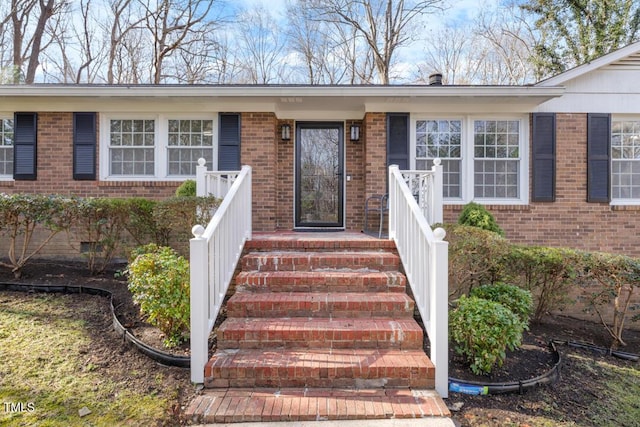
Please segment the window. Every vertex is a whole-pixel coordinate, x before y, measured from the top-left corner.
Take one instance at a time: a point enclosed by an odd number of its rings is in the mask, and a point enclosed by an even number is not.
[[[13,147],[14,135],[13,130],[14,128],[12,119],[0,119],[0,177],[13,177]]]
[[[509,198],[514,199],[519,197],[518,191],[519,165],[519,122],[502,120],[474,120],[474,197],[479,199],[486,198],[498,199]]]
[[[175,114],[171,115],[144,115],[130,118],[102,115],[101,129],[109,129],[103,135],[101,131],[102,144],[109,149],[101,151],[101,180],[116,180],[182,179],[195,176],[197,161],[201,157],[206,159],[208,169],[216,168],[217,164],[214,142],[215,119],[211,116]]]
[[[430,169],[435,158],[441,158],[443,167],[443,197],[449,202],[467,203],[473,200],[481,202],[497,204],[524,204],[528,202],[528,144],[528,123],[526,117],[502,118],[466,117],[462,118],[448,117],[436,118],[426,117],[414,119],[412,130],[413,153],[412,166],[419,170]]]
[[[461,171],[461,134],[462,124],[461,120],[418,120],[416,124],[416,168],[420,170],[425,169],[430,169],[435,158],[441,158],[443,167],[443,197],[448,198],[461,198],[461,183],[460,179]]]
[[[127,120],[117,119],[110,121],[110,175],[138,176],[149,175],[153,176],[155,163],[154,157],[155,147],[155,120]]]
[[[212,164],[213,158],[213,120],[175,120],[173,119],[168,121],[168,167],[169,175],[173,175],[184,176],[195,175],[197,162],[198,158],[205,158],[208,165]]]
[[[618,199],[627,201],[630,199],[640,199],[640,120],[617,120],[613,119],[611,125],[611,157],[612,179],[611,184],[612,196],[612,200]]]

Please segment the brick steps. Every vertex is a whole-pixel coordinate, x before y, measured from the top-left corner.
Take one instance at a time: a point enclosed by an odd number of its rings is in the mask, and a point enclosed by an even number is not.
[[[301,252],[292,251],[288,252],[250,252],[242,258],[242,270],[247,271],[313,271],[329,269],[344,269],[349,270],[368,269],[374,271],[399,271],[400,261],[398,255],[389,252],[379,251],[308,252]]]
[[[188,406],[187,415],[195,423],[209,423],[406,418],[418,418],[441,419],[450,415],[443,401],[434,390],[435,368],[423,350],[423,331],[413,318],[414,302],[406,293],[406,280],[393,242],[369,238],[360,234],[345,238],[319,233],[280,234],[256,236],[244,246],[247,251],[240,262],[241,271],[235,277],[235,293],[227,303],[227,318],[217,330],[217,350],[205,367],[205,391]]]
[[[272,271],[268,272],[242,271],[236,277],[236,289],[240,292],[377,292],[397,292],[404,293],[406,289],[406,277],[397,271],[378,272],[364,271],[323,271],[321,275],[316,271]]]
[[[449,412],[443,401],[434,390],[386,389],[309,389],[290,388],[274,389],[241,389],[230,389],[210,390],[192,400],[185,413],[186,417],[194,423],[270,422],[285,421],[360,420],[421,418],[420,425],[429,426],[432,419],[436,425],[443,426],[442,420],[449,416]]]
[[[205,377],[211,378],[206,387],[286,387],[355,388],[359,389],[378,387],[409,388],[434,388],[434,366],[421,350],[366,350],[360,349],[354,350],[340,349],[327,351],[323,349],[304,350],[272,349],[219,350],[205,367]]]
[[[371,319],[351,318],[275,318],[229,318],[218,328],[218,347],[223,349],[236,348],[339,348],[384,348],[421,349],[423,342],[423,331],[414,319],[376,318]]]
[[[304,292],[272,293],[257,293],[239,292],[232,296],[227,303],[227,316],[232,317],[257,317],[261,318],[290,317],[349,317],[360,318],[383,317],[412,317],[414,310],[414,302],[408,295],[399,293],[361,293]]]

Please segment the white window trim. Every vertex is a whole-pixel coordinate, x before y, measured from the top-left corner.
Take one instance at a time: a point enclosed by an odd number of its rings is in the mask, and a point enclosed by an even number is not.
[[[622,198],[613,198],[613,164],[614,160],[612,156],[612,144],[611,140],[613,135],[613,126],[611,126],[610,140],[610,149],[609,154],[610,164],[609,189],[611,197],[610,204],[612,206],[640,206],[640,199]],[[640,116],[636,115],[611,115],[611,125],[612,125],[614,121],[636,121],[640,122]]]
[[[195,179],[195,175],[168,175],[168,120],[174,119],[181,120],[213,120],[213,125],[213,160],[212,164],[207,164],[208,170],[217,170],[218,143],[218,115],[214,113],[203,114],[179,113],[164,113],[160,114],[146,113],[133,113],[129,112],[116,114],[100,114],[100,181],[183,181],[187,179]],[[109,154],[110,138],[110,120],[131,120],[155,120],[154,147],[154,175],[110,175],[110,158]]]
[[[413,171],[416,167],[416,125],[419,120],[461,120],[462,124],[461,137],[461,198],[445,198],[444,203],[451,205],[462,205],[471,202],[488,205],[527,205],[529,201],[529,149],[530,143],[529,126],[529,115],[499,115],[495,114],[475,115],[443,114],[412,114],[410,122],[410,167]],[[519,121],[520,137],[519,198],[474,198],[474,129],[473,124],[474,120],[500,120]]]
[[[7,119],[14,120],[14,114],[9,112],[0,112],[0,120],[5,120]],[[10,182],[14,181],[13,174],[8,175],[6,174],[0,174],[0,181],[6,182]],[[14,142],[14,147],[15,145],[15,140]],[[14,131],[15,133],[15,128]]]

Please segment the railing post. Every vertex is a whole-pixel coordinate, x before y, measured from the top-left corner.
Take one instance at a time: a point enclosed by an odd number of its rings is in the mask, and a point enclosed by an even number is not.
[[[441,163],[441,159],[437,158],[433,162],[432,170],[434,174],[434,187],[432,190],[432,197],[433,199],[431,205],[431,224],[443,223],[443,167]]]
[[[208,347],[209,301],[208,270],[209,266],[208,253],[208,242],[203,236],[205,229],[201,225],[197,225],[192,228],[194,238],[190,239],[190,334],[191,356],[191,382],[196,383],[204,383],[204,368],[208,358]]]
[[[430,357],[435,366],[435,389],[444,398],[448,397],[448,242],[443,240],[446,234],[445,229],[437,228],[434,232],[435,241],[432,248],[431,255],[429,296],[430,312],[429,326],[430,325],[429,337],[431,341],[431,352]]]
[[[247,168],[248,172],[246,177],[248,188],[247,195],[248,193],[248,201],[247,203],[249,206],[247,214],[247,219],[248,223],[246,239],[251,241],[252,237],[252,213],[253,209],[252,202],[253,198],[252,197],[252,170],[251,166],[245,165],[242,169]]]
[[[206,180],[205,176],[207,171],[206,164],[206,160],[203,158],[199,158],[197,162],[198,164],[196,167],[196,195],[199,197],[203,197],[207,195]]]
[[[389,232],[389,240],[393,240],[396,238],[397,230],[396,217],[397,219],[397,213],[395,209],[397,201],[397,197],[394,172],[397,172],[399,169],[398,165],[389,165],[388,177],[389,195],[388,201],[389,207],[389,224],[388,228]]]

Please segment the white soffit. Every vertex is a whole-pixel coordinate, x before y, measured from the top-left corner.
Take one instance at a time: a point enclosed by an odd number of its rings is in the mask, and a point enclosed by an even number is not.
[[[562,95],[565,88],[558,86],[330,86],[254,86],[170,85],[146,86],[72,85],[2,85],[0,89],[0,111],[96,111],[105,112],[118,111],[196,112],[217,111],[253,112],[274,112],[279,118],[308,119],[320,116],[360,119],[367,112],[444,112],[443,108],[460,112],[487,111],[531,111],[539,104]]]

